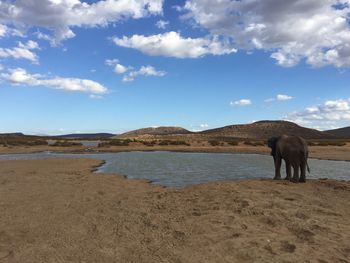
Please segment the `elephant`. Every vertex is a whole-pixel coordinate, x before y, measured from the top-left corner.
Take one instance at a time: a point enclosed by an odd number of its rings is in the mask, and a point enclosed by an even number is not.
[[[271,148],[271,154],[274,158],[275,172],[274,180],[280,180],[281,178],[280,167],[281,169],[282,159],[286,160],[285,161],[286,167],[286,173],[287,175],[285,179],[294,182],[306,182],[306,167],[310,174],[310,169],[307,162],[308,157],[309,153],[308,148],[306,141],[302,138],[298,136],[293,136],[283,135],[278,137],[273,137],[268,140],[268,147]],[[293,167],[294,171],[293,177],[291,177],[291,167]],[[299,167],[301,172],[299,177]]]

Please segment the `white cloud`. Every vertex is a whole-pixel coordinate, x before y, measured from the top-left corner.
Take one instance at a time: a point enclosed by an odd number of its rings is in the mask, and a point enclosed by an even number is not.
[[[277,94],[279,95],[275,95],[277,96],[273,98],[269,98],[264,101],[268,103],[270,103],[268,102],[281,101],[287,101],[293,99],[293,97],[285,94]]]
[[[288,95],[282,94],[278,94],[276,98],[278,101],[285,101],[293,99],[293,97]]]
[[[0,38],[5,36],[6,35],[8,30],[7,27],[7,26],[0,24]]]
[[[169,25],[169,21],[160,20],[156,22],[156,26],[160,29],[164,29]]]
[[[17,59],[25,59],[30,61],[33,63],[38,63],[38,58],[36,54],[31,51],[31,50],[35,49],[39,49],[38,43],[35,42],[31,40],[28,41],[28,42],[24,44],[21,42],[19,42],[17,47],[9,48],[0,48],[0,58],[6,58],[11,57]]]
[[[115,66],[118,62],[119,64],[119,60],[117,59],[106,59],[105,62],[106,65],[111,66]]]
[[[128,68],[118,63],[118,64],[115,65],[114,71],[119,74],[122,74],[126,72],[127,70],[128,72]]]
[[[106,59],[105,62],[105,64],[109,66],[114,67],[114,71],[118,74],[122,74],[126,72],[131,69],[132,69],[132,67],[128,67],[121,64],[120,64],[118,59]]]
[[[135,80],[138,76],[154,76],[161,77],[166,75],[166,72],[157,70],[152,66],[143,66],[138,70],[133,70],[133,66],[125,66],[121,64],[120,63],[118,59],[105,59],[105,64],[114,68],[114,72],[118,74],[123,74],[129,72],[123,76],[123,82],[131,82]]]
[[[202,129],[207,128],[209,127],[209,125],[205,123],[206,124],[200,124],[200,128],[204,128]]]
[[[350,67],[350,27],[348,22],[350,9],[350,0],[344,0],[291,0],[287,1],[275,0],[249,0],[243,1],[221,0],[187,0],[181,11],[185,12],[182,18],[192,20],[196,25],[208,30],[211,34],[232,38],[237,48],[247,50],[261,49],[271,52],[271,57],[275,59],[279,65],[289,67],[296,65],[302,60],[315,67],[333,65],[337,67]]]
[[[348,99],[330,100],[326,101],[322,104],[315,106],[308,107],[302,111],[296,111],[289,114],[285,117],[285,119],[304,125],[326,129],[330,128],[334,126],[340,127],[344,125],[342,124],[345,122],[349,123],[350,119],[350,98]]]
[[[19,28],[41,27],[53,31],[52,44],[56,45],[61,41],[76,36],[70,27],[87,27],[106,26],[111,23],[115,23],[130,18],[137,19],[153,15],[157,15],[162,13],[163,0],[100,0],[90,4],[85,1],[77,0],[37,0],[35,1],[21,0],[15,1],[2,1],[0,4],[0,22],[13,25]]]
[[[138,76],[154,76],[161,77],[166,75],[166,72],[162,71],[157,71],[154,67],[150,66],[143,66],[138,70],[129,72],[129,74],[123,77],[123,81],[126,82],[131,82],[135,80]]]
[[[171,31],[161,34],[148,36],[140,35],[134,35],[130,37],[114,38],[113,40],[116,45],[129,48],[137,49],[146,54],[154,56],[164,56],[182,58],[196,58],[211,54],[212,55],[222,55],[236,52],[229,42],[221,41],[218,37],[202,38],[183,38],[179,33]]]
[[[103,96],[94,94],[90,94],[89,97],[92,99],[103,99]]]
[[[230,102],[231,107],[232,106],[237,106],[235,107],[242,106],[247,106],[252,104],[252,101],[249,99],[240,99],[242,100],[234,101]]]
[[[6,79],[14,85],[40,86],[44,86],[56,89],[59,89],[68,91],[72,91],[85,92],[93,94],[104,94],[108,92],[108,89],[102,85],[94,81],[86,79],[72,78],[68,78],[56,77],[48,78],[42,75],[38,74],[29,74],[26,70],[21,68],[16,69],[12,70],[8,73],[1,74],[2,78]]]

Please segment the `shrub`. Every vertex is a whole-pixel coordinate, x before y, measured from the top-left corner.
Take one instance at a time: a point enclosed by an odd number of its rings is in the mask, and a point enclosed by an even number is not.
[[[238,141],[231,141],[226,143],[230,144],[229,145],[233,146],[237,146],[238,145]]]
[[[56,141],[55,143],[51,144],[51,146],[56,147],[65,147],[78,146],[82,146],[82,144],[77,142],[63,141]]]
[[[156,144],[156,141],[142,141],[142,142],[145,146],[152,147]]]
[[[130,142],[133,142],[129,139],[124,140],[118,139],[114,139],[107,142],[101,143],[99,143],[98,147],[113,146],[128,146]]]
[[[164,146],[169,145],[183,145],[190,146],[190,144],[185,141],[177,141],[167,140],[163,140],[159,142],[158,141],[158,145]]]
[[[317,146],[317,143],[309,141],[307,141],[308,146]]]
[[[6,139],[1,141],[1,144],[5,146],[37,146],[48,145],[47,141],[46,140],[38,139],[33,140],[33,139],[28,140],[26,139]]]
[[[209,144],[212,146],[219,146],[220,144],[220,142],[218,141],[213,140],[209,141]]]
[[[264,146],[265,144],[265,142],[263,141],[253,141],[248,140],[244,141],[245,146],[246,145],[255,146]]]

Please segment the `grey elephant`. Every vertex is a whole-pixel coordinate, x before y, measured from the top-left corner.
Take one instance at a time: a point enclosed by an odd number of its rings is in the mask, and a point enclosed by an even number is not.
[[[271,154],[274,158],[275,170],[275,180],[280,180],[281,178],[280,167],[281,169],[282,159],[286,160],[285,161],[286,167],[286,173],[287,175],[285,179],[295,182],[306,182],[306,167],[310,174],[310,170],[307,161],[309,153],[308,148],[306,141],[302,138],[297,136],[291,136],[283,135],[278,137],[273,137],[268,140],[268,145],[271,149]],[[293,177],[291,177],[291,167],[293,167],[294,171]],[[300,179],[299,176],[299,168],[300,170]]]

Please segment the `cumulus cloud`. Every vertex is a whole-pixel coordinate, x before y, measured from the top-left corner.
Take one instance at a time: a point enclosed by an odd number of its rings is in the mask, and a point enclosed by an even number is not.
[[[296,65],[302,60],[315,67],[330,65],[338,67],[350,67],[350,28],[349,24],[350,0],[344,0],[291,0],[287,1],[273,0],[251,0],[243,1],[221,0],[187,0],[182,9],[184,13],[183,18],[193,20],[196,25],[206,29],[213,35],[218,35],[231,38],[238,49],[251,50],[257,49],[271,52],[271,57],[276,60],[279,65],[289,67]]]
[[[166,75],[166,71],[160,71],[156,70],[153,66],[143,66],[138,70],[134,70],[134,67],[130,66],[125,66],[121,64],[120,63],[118,59],[105,59],[105,64],[114,68],[114,72],[118,74],[125,74],[123,78],[123,82],[131,82],[135,80],[138,76],[154,76],[161,77]]]
[[[135,80],[138,76],[154,76],[161,77],[166,75],[166,72],[162,71],[157,71],[154,67],[150,66],[143,66],[138,70],[134,71],[130,71],[129,74],[123,77],[123,81],[126,82],[131,82]]]
[[[285,94],[280,94],[276,95],[276,97],[267,99],[266,98],[265,102],[283,101],[287,101],[293,99],[293,97]]]
[[[87,27],[106,26],[111,23],[115,23],[130,18],[137,19],[162,13],[163,0],[100,0],[90,4],[85,1],[77,0],[37,0],[35,1],[21,0],[15,1],[2,1],[0,4],[0,22],[6,24],[11,24],[19,28],[41,27],[53,31],[52,44],[56,45],[61,41],[75,36],[74,32],[70,29],[73,27]]]
[[[122,74],[126,72],[130,69],[132,68],[130,67],[125,66],[121,64],[120,64],[118,59],[106,59],[105,62],[106,65],[111,66],[113,67],[115,72],[118,74]]]
[[[0,24],[0,38],[5,36],[7,33],[7,26]]]
[[[249,99],[242,99],[235,101],[231,101],[230,104],[232,106],[238,107],[241,106],[247,106],[252,104],[252,101]]]
[[[156,26],[160,29],[164,29],[169,25],[169,21],[160,20],[156,22]]]
[[[330,128],[330,126],[342,126],[341,123],[350,121],[350,97],[349,99],[329,100],[320,105],[308,107],[302,111],[296,111],[289,114],[285,117],[285,119],[304,125],[315,127],[319,127],[323,129]]]
[[[282,94],[278,94],[276,97],[277,100],[280,101],[285,101],[293,99],[293,97],[288,95]]]
[[[19,42],[17,47],[9,48],[0,48],[0,58],[6,58],[11,57],[17,59],[25,59],[30,61],[33,63],[38,63],[38,58],[36,54],[31,51],[35,49],[39,49],[38,43],[31,40],[27,41],[29,42],[23,44],[22,42]]]
[[[55,77],[49,78],[39,74],[29,74],[26,70],[21,68],[17,68],[9,71],[9,73],[2,73],[2,78],[10,82],[11,84],[16,85],[39,86],[43,86],[51,88],[64,90],[69,91],[85,92],[93,94],[104,94],[108,92],[108,89],[102,85],[94,81],[86,79],[73,78],[69,78]]]
[[[196,58],[211,54],[212,55],[222,55],[236,52],[229,42],[221,41],[218,37],[198,38],[185,38],[176,32],[172,31],[161,34],[147,36],[141,35],[134,35],[130,37],[125,36],[121,38],[115,37],[113,40],[116,45],[129,48],[137,49],[146,54],[154,56],[162,56],[182,58]]]

